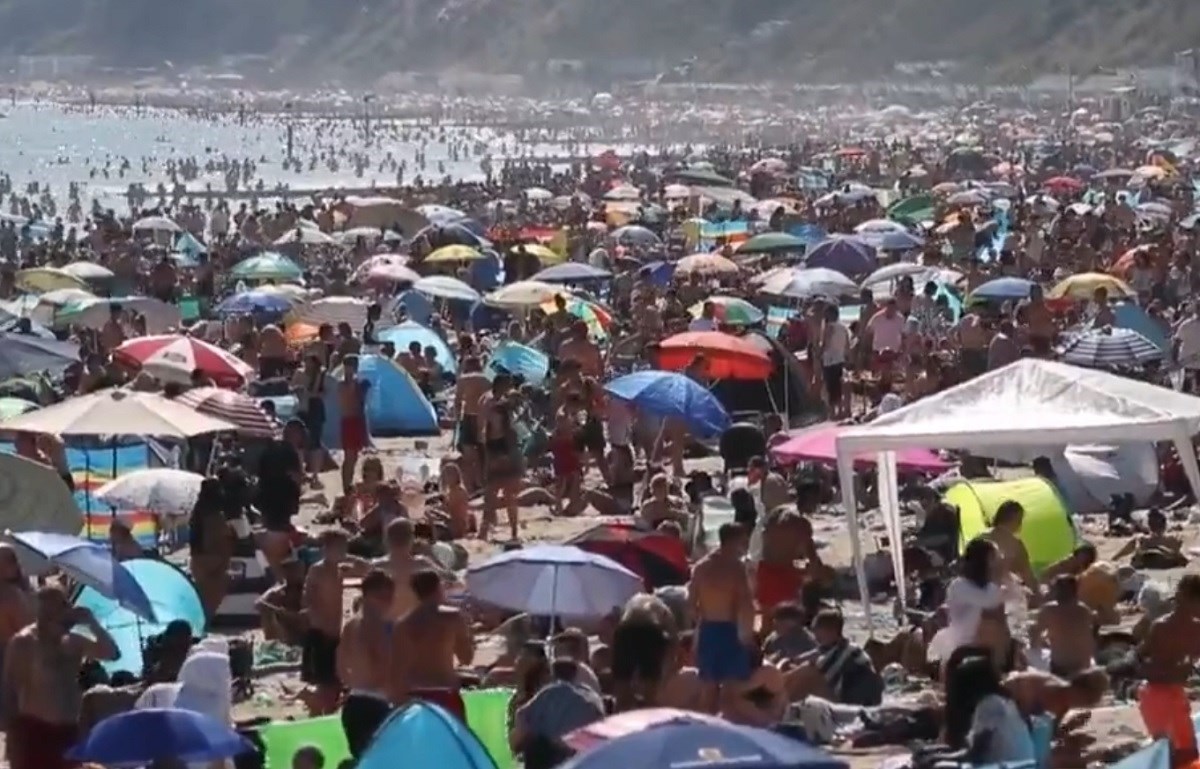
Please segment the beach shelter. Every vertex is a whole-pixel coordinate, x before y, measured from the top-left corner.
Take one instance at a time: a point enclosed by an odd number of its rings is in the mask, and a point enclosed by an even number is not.
[[[435,350],[437,362],[447,374],[457,374],[457,359],[444,338],[425,325],[409,320],[391,327],[379,333],[378,338],[381,343],[391,342],[398,353],[407,352],[413,342],[420,344],[423,352],[427,348],[431,347]]]
[[[496,764],[482,743],[467,726],[439,706],[422,702],[416,702],[393,713],[380,728],[357,764],[357,769],[390,769],[402,763],[407,769],[496,769]]]
[[[869,595],[863,566],[854,478],[855,459],[868,451],[878,455],[880,513],[891,542],[902,542],[897,483],[896,451],[908,448],[948,448],[983,451],[1000,448],[1143,441],[1171,441],[1176,445],[1192,490],[1200,494],[1200,472],[1190,438],[1200,431],[1200,398],[1105,372],[1036,359],[1023,359],[878,417],[870,423],[849,429],[837,437],[837,461],[861,594]],[[893,548],[892,556],[896,574],[905,574],[902,548]],[[899,580],[901,603],[905,600],[903,580]]]
[[[369,384],[366,394],[366,416],[370,435],[374,437],[419,436],[437,435],[439,431],[437,416],[432,405],[408,372],[398,364],[380,355],[364,355],[359,357],[358,379]],[[341,414],[337,390],[343,374],[340,366],[328,378],[325,399],[327,420],[323,436],[324,444],[330,448],[340,448],[340,426]]]
[[[962,481],[949,488],[944,495],[945,500],[959,508],[959,552],[963,550],[968,542],[990,529],[997,510],[1005,501],[1012,500],[1020,503],[1025,512],[1019,537],[1026,546],[1035,573],[1040,573],[1047,567],[1070,554],[1076,546],[1077,537],[1066,501],[1051,482],[1040,476],[1004,481]]]
[[[102,663],[109,673],[123,670],[141,676],[143,664],[143,644],[148,637],[162,633],[170,622],[180,620],[187,622],[195,638],[203,636],[206,626],[205,613],[194,584],[182,570],[170,563],[154,559],[132,559],[121,563],[142,589],[153,608],[156,622],[150,622],[139,617],[113,599],[105,597],[91,587],[83,587],[75,597],[74,605],[89,609],[114,640],[120,652],[118,660]]]

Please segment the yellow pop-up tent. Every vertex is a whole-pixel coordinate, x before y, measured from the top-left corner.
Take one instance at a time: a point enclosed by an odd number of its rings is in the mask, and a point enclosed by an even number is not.
[[[944,495],[946,502],[958,506],[960,513],[959,544],[960,553],[969,541],[990,529],[996,511],[1004,501],[1013,500],[1021,504],[1025,512],[1020,537],[1028,552],[1036,574],[1072,552],[1077,542],[1077,535],[1066,503],[1052,483],[1039,476],[1015,480],[1003,481],[962,481],[951,487]]]

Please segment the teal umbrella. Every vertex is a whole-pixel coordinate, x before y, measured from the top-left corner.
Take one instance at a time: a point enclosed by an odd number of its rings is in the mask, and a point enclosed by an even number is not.
[[[303,271],[294,261],[284,255],[273,252],[267,252],[242,261],[233,268],[232,275],[234,279],[251,280],[279,280],[284,281],[297,280],[302,277]]]
[[[762,254],[804,251],[807,245],[806,241],[788,233],[776,232],[768,232],[754,236],[740,244],[736,249],[737,255],[752,254]]]

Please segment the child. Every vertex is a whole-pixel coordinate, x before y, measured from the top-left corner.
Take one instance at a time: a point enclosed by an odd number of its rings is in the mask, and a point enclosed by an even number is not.
[[[320,749],[312,745],[306,745],[297,749],[293,756],[292,763],[292,769],[323,769],[325,762],[325,758]]]

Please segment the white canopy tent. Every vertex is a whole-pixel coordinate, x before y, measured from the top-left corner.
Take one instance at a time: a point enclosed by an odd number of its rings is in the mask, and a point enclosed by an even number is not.
[[[905,603],[904,574],[895,451],[902,448],[981,450],[995,447],[1036,446],[1143,441],[1174,441],[1193,491],[1200,497],[1200,472],[1190,438],[1200,431],[1200,398],[1100,371],[1034,359],[1024,359],[883,415],[868,424],[847,430],[836,437],[838,467],[861,595],[868,597],[853,479],[853,459],[865,453],[878,452],[880,510],[891,545],[891,553],[901,604]]]

